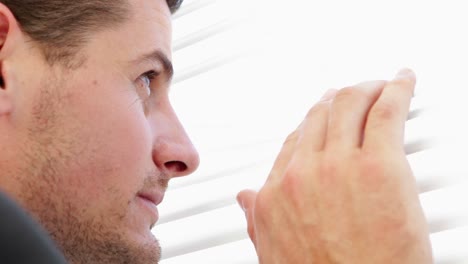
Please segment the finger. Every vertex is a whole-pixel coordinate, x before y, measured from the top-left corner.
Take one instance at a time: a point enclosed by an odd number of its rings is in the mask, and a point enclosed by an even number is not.
[[[326,141],[327,148],[329,147],[333,150],[339,149],[341,150],[361,147],[362,135],[368,112],[379,96],[386,83],[385,81],[372,81],[360,83],[354,86],[341,89],[337,94],[334,99],[331,107],[329,124]]]
[[[237,196],[237,201],[239,205],[243,210],[245,214],[247,222],[247,228],[249,236],[253,243],[256,248],[256,239],[254,221],[254,207],[257,194],[255,191],[249,190],[244,190],[240,192],[239,192]]]
[[[402,69],[393,80],[386,84],[380,96],[370,110],[364,133],[363,148],[374,149],[391,149],[397,147],[403,150],[404,136],[404,126],[408,115],[411,99],[413,95],[416,81],[415,73],[408,69]]]
[[[336,90],[332,89],[326,92],[315,106],[311,109],[302,123],[295,131],[288,136],[278,156],[275,161],[272,169],[266,182],[280,179],[286,169],[286,168],[297,145],[298,138],[304,129],[312,130],[316,130],[317,132],[311,134],[319,134],[320,138],[315,138],[306,144],[311,144],[306,146],[315,149],[319,148],[317,145],[323,146],[323,138],[326,131],[326,123],[324,129],[324,121],[319,120],[327,118],[327,108],[329,104],[328,102],[333,99],[334,95],[336,94]],[[313,119],[317,119],[317,124],[313,123]],[[307,122],[307,128],[304,127]]]
[[[296,148],[301,149],[307,149],[307,152],[317,152],[322,150],[324,146],[328,128],[330,107],[338,91],[334,89],[327,91],[325,98],[324,96],[314,107],[312,107],[309,111],[303,123],[302,128],[300,132],[300,137],[297,144]]]

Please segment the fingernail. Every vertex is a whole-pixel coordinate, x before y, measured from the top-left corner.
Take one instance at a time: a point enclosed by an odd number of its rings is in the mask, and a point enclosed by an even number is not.
[[[405,78],[416,79],[415,73],[410,69],[406,68],[404,68],[399,71],[395,77],[395,79],[401,79]]]
[[[413,85],[411,85],[412,89],[412,97],[414,97],[415,88],[416,80],[416,76],[414,72],[410,69],[406,68],[404,68],[400,70],[395,77],[395,80],[402,79],[404,79],[411,80],[411,81]]]
[[[325,101],[333,99],[337,92],[337,90],[335,89],[330,89],[328,90],[327,90],[323,96],[322,96],[320,100],[323,101]]]

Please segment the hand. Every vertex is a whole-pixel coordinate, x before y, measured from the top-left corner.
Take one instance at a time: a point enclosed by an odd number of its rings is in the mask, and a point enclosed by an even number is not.
[[[415,85],[415,74],[409,70],[402,70],[393,81],[376,81],[362,83],[336,91],[330,91],[311,109],[302,123],[286,140],[266,182],[258,193],[246,190],[238,193],[238,201],[246,214],[249,234],[262,264],[338,263],[355,264],[386,264],[391,263],[406,264],[433,263],[427,225],[419,202],[417,188],[404,151],[404,127]]]

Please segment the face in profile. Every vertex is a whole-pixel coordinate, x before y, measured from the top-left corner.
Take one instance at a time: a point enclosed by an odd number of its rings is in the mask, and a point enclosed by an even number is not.
[[[88,42],[81,51],[83,62],[79,67],[72,69],[48,65],[26,36],[19,37],[14,59],[8,62],[12,70],[5,78],[6,85],[22,96],[15,100],[8,129],[9,142],[6,146],[12,161],[3,166],[10,179],[1,184],[45,226],[71,263],[157,263],[160,256],[159,245],[151,230],[158,218],[156,205],[162,201],[169,178],[191,174],[198,165],[198,155],[177,118],[168,99],[169,84],[172,73],[171,61],[171,15],[165,0],[136,0],[131,2],[129,19],[118,26],[92,33]]]

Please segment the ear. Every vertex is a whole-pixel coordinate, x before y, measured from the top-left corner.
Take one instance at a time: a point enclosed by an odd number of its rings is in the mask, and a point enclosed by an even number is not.
[[[9,8],[2,3],[0,3],[0,61],[2,61],[8,57],[14,51],[15,44],[19,39],[19,37],[23,34],[16,19],[12,13]]]
[[[12,109],[12,103],[11,92],[9,88],[8,71],[8,61],[16,47],[19,40],[19,36],[21,35],[21,31],[17,22],[16,19],[8,8],[4,4],[0,3],[0,117],[10,113]]]

